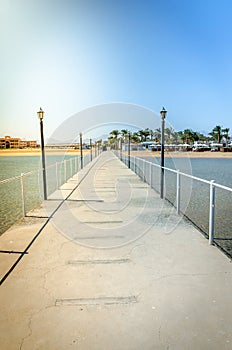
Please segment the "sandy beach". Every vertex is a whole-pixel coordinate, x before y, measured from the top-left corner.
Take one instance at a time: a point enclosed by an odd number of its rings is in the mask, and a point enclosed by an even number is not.
[[[166,152],[165,150],[165,157],[170,158],[216,158],[231,158],[232,160],[232,152],[213,152],[209,151],[201,152],[183,152],[179,151],[175,152]],[[140,156],[147,157],[160,157],[160,152],[142,151],[134,151],[130,153],[133,156],[137,156],[142,157]]]
[[[40,156],[41,154],[41,150],[39,149],[2,149],[4,150],[0,150],[0,157],[3,156]],[[45,149],[45,153],[49,155],[61,155],[66,154],[76,156],[80,155],[80,151],[75,149]],[[88,150],[83,150],[83,154],[86,154],[90,151]]]
[[[232,158],[232,152],[213,152],[209,151],[201,152],[183,152],[179,151],[167,152],[165,150],[165,157],[174,158]],[[41,149],[4,149],[0,151],[0,157],[3,156],[41,156]],[[68,155],[79,156],[81,151],[74,149],[45,149],[45,153],[48,155],[60,155],[64,154]],[[154,152],[145,150],[143,151],[131,151],[131,156],[146,157],[155,158],[160,156],[160,151]],[[83,150],[83,154],[87,154],[90,150]],[[94,149],[93,152],[94,155]]]

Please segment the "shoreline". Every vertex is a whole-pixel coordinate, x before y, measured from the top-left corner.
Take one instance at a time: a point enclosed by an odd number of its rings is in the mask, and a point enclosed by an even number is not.
[[[232,152],[213,152],[209,151],[201,152],[185,152],[177,151],[169,152],[165,151],[164,156],[166,158],[196,158],[201,159],[199,158],[207,159],[205,158],[218,159],[232,159]],[[154,158],[160,158],[160,152],[144,151],[132,151],[130,156],[136,156],[141,157],[141,156],[145,157]]]
[[[177,151],[169,152],[165,151],[165,157],[168,158],[211,158],[218,159],[216,158],[223,159],[232,159],[232,152],[213,152],[209,151],[201,152],[185,152]],[[0,150],[0,157],[11,156],[41,156],[41,149],[9,149],[5,150]],[[66,154],[68,155],[79,156],[81,151],[72,149],[45,149],[45,155],[61,155]],[[154,151],[143,150],[145,151],[131,151],[131,156],[145,157],[154,158],[160,158],[160,152],[158,151],[152,152]],[[84,149],[82,154],[86,154],[91,151]],[[122,153],[125,154],[125,152]],[[94,149],[93,152],[94,154]]]
[[[2,149],[4,150],[0,150],[0,157],[11,156],[41,156],[41,150],[39,149]],[[64,154],[77,156],[80,155],[80,151],[79,150],[69,149],[45,149],[45,154],[50,155],[62,155]],[[84,149],[83,152],[83,154],[85,154],[89,152],[89,150]]]

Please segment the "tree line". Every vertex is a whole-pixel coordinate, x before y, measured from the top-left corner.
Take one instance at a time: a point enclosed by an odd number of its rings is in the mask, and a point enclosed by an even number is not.
[[[194,131],[190,129],[186,129],[182,131],[176,131],[172,128],[165,128],[164,132],[165,136],[165,142],[168,144],[173,144],[184,143],[188,144],[193,143],[196,141],[209,142],[213,142],[221,143],[224,139],[227,145],[230,139],[229,134],[229,128],[223,128],[222,126],[216,125],[212,130],[207,136],[201,133]],[[111,131],[108,138],[108,142],[111,143],[120,138],[122,138],[125,142],[128,138],[129,134],[132,142],[139,143],[149,141],[160,143],[161,141],[161,130],[162,129],[158,128],[154,130],[147,128],[131,133],[128,129],[117,130],[117,129]]]

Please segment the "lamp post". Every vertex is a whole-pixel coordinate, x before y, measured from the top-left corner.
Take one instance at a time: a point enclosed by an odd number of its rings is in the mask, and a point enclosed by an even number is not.
[[[97,144],[95,140],[95,146],[94,144],[95,152],[95,159],[97,156]]]
[[[122,162],[122,136],[120,139],[120,158]]]
[[[128,168],[130,168],[130,145],[131,141],[130,143],[131,139],[131,134],[129,130],[128,137]]]
[[[160,198],[163,199],[164,193],[164,136],[165,120],[166,114],[167,112],[164,107],[163,107],[161,111],[160,110],[161,118],[161,172],[160,189]]]
[[[37,113],[38,117],[40,121],[40,125],[41,143],[42,161],[42,167],[43,181],[44,199],[45,200],[47,200],[47,190],[46,173],[45,155],[44,147],[44,143],[43,126],[43,122],[44,112],[40,106],[40,110]]]
[[[80,131],[80,155],[81,165],[81,169],[83,169],[83,156],[82,141],[82,134]]]

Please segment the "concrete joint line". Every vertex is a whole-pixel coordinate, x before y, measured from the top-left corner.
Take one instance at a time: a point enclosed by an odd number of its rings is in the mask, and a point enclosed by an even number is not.
[[[103,260],[71,260],[67,261],[67,264],[73,265],[86,264],[118,264],[129,263],[132,261],[129,259],[107,259]]]
[[[74,306],[93,305],[108,305],[121,304],[125,304],[138,303],[138,300],[136,296],[129,296],[127,297],[108,297],[88,298],[67,299],[56,299],[55,304],[55,306]]]
[[[120,235],[116,236],[118,235],[108,235],[106,236],[77,236],[76,239],[78,240],[82,239],[81,240],[83,239],[84,240],[92,239],[90,240],[95,239],[113,239],[111,238],[118,239],[125,238],[125,236]]]
[[[123,223],[123,221],[121,220],[107,220],[103,221],[82,221],[82,223],[89,224],[110,224]]]

